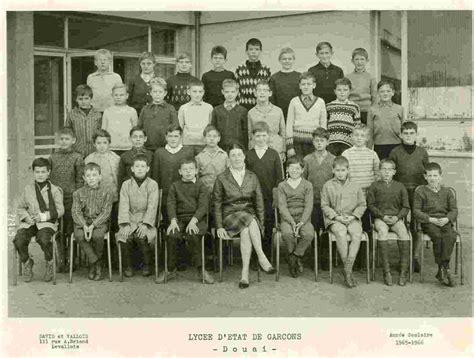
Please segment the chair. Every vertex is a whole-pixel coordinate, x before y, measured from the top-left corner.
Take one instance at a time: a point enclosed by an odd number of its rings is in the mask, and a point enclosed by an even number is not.
[[[111,255],[110,236],[110,232],[107,232],[104,237],[105,242],[106,240],[107,250],[108,260],[109,282],[113,281],[112,280],[112,272]],[[69,283],[72,283],[73,272],[74,246],[74,233],[71,234],[70,245],[70,250],[69,271]],[[78,250],[79,252],[79,248],[78,246]]]
[[[460,270],[460,281],[461,285],[464,285],[463,257],[462,246],[462,240],[458,230],[458,224],[457,219],[454,223],[454,229],[457,235],[456,239],[455,248],[455,275],[457,275]],[[428,246],[431,239],[428,234],[423,233],[420,222],[416,224],[418,234],[421,241],[422,242],[426,243],[426,246]],[[420,282],[424,282],[424,245],[421,245],[420,276]],[[449,187],[454,196],[457,202],[457,194],[454,188]],[[419,187],[415,191],[416,191]]]
[[[18,256],[18,253],[15,246],[13,244],[14,258],[13,266],[14,266],[13,273],[14,271],[13,285],[16,286],[17,284],[18,279],[18,275],[22,276],[22,264]],[[58,233],[59,232],[55,232],[51,238],[52,242],[53,260],[53,277],[52,281],[53,285],[56,285],[56,268],[57,252],[57,248],[56,237]],[[32,243],[37,243],[35,238],[37,237],[33,236],[30,241],[30,245]]]
[[[372,254],[372,281],[375,281],[376,269],[376,257],[379,258],[376,251],[378,239],[378,233],[375,229],[371,216],[369,216],[371,223],[373,237],[374,243],[373,241]],[[405,226],[406,224],[408,234],[410,238],[409,262],[409,280],[411,284],[413,281],[413,264],[412,260],[413,256],[413,242],[411,234],[409,228],[409,223],[404,219]],[[387,241],[398,241],[398,235],[393,232],[389,232],[387,237]]]
[[[279,282],[280,264],[280,242],[281,234],[279,218],[278,203],[278,188],[273,188],[273,201],[272,205],[274,210],[275,223],[274,224],[273,235],[274,241],[272,239],[273,245],[276,249],[276,281]],[[315,282],[319,281],[318,280],[318,273],[319,269],[318,262],[318,247],[317,234],[315,230],[314,235],[314,274]],[[274,249],[272,246],[272,254]]]

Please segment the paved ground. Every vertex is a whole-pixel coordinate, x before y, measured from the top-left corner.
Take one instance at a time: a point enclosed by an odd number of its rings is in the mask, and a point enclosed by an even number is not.
[[[454,288],[442,287],[434,278],[436,270],[431,249],[426,251],[427,270],[424,284],[419,283],[419,275],[415,274],[413,283],[403,287],[382,285],[380,268],[376,282],[365,284],[365,272],[355,273],[360,285],[355,289],[347,289],[343,286],[341,276],[336,273],[334,285],[329,283],[328,271],[321,271],[319,282],[314,283],[312,270],[308,269],[297,280],[288,276],[286,264],[282,268],[280,282],[275,282],[274,276],[262,275],[262,282],[256,283],[256,273],[252,272],[250,289],[240,291],[237,286],[239,275],[239,263],[225,271],[224,282],[211,285],[202,285],[197,279],[194,269],[179,274],[178,278],[165,285],[157,285],[152,280],[137,276],[122,283],[118,282],[118,275],[114,273],[114,281],[90,282],[86,277],[85,268],[75,273],[74,284],[67,283],[67,274],[58,274],[58,282],[56,286],[41,281],[44,267],[41,251],[37,245],[30,245],[31,251],[36,260],[35,281],[26,284],[20,278],[18,286],[11,286],[12,272],[9,273],[9,316],[14,317],[241,317],[392,317],[424,316],[429,317],[451,317],[472,316],[472,229],[465,229],[460,231],[464,239],[465,285]],[[396,262],[396,243],[392,251]]]

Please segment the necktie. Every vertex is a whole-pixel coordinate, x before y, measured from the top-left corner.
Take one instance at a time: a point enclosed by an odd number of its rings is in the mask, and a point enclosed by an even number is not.
[[[310,96],[306,96],[303,98],[303,102],[306,108],[309,108],[311,105],[312,104],[312,100],[311,100]]]

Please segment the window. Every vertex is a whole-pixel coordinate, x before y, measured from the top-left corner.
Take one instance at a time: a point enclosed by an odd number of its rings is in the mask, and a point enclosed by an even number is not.
[[[64,47],[64,18],[60,16],[53,15],[47,14],[41,14],[35,13],[33,18],[34,20],[34,46],[45,46]]]
[[[175,57],[175,30],[169,29],[152,29],[152,51],[155,55],[162,56],[171,57]]]

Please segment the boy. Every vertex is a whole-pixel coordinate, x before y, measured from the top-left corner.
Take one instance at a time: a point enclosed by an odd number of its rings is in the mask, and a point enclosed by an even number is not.
[[[421,185],[426,185],[426,181],[424,176],[425,168],[429,161],[428,154],[425,149],[416,145],[417,127],[416,123],[409,121],[402,123],[401,135],[402,139],[402,144],[394,148],[390,153],[389,158],[395,162],[397,169],[394,179],[404,184],[408,192],[409,200],[412,214],[414,212],[413,201],[415,188]],[[413,244],[413,267],[415,272],[420,272],[420,265],[418,260],[422,242],[419,240],[414,219],[410,220],[410,230],[412,234]]]
[[[73,146],[77,140],[74,131],[68,127],[64,127],[58,131],[59,143],[59,149],[51,155],[51,174],[50,179],[53,184],[59,186],[63,192],[64,213],[63,220],[63,231],[58,241],[59,245],[58,249],[60,256],[59,272],[64,271],[68,255],[67,256],[66,244],[67,240],[71,235],[73,231],[73,220],[71,214],[72,201],[73,197],[73,192],[78,189],[83,185],[83,176],[84,162],[81,154],[74,151]]]
[[[167,93],[166,89],[167,85],[164,79],[158,77],[152,79],[150,82],[152,103],[146,104],[141,111],[138,121],[138,127],[144,129],[148,135],[147,140],[145,144],[145,148],[154,152],[159,147],[164,147],[166,144],[165,135],[166,129],[169,125],[178,123],[178,119],[176,110],[171,104],[167,103],[164,99]]]
[[[201,267],[204,263],[202,261],[200,240],[207,230],[207,218],[206,214],[209,202],[208,203],[209,192],[203,182],[196,179],[197,171],[197,167],[193,158],[181,161],[179,169],[180,180],[174,182],[169,189],[169,194],[167,200],[167,206],[170,223],[167,229],[169,254],[169,266],[170,272],[167,277],[169,280],[175,277],[176,273],[177,249],[177,241],[184,238],[189,245],[189,249],[192,253],[194,262],[197,267],[199,277],[202,273]],[[205,284],[213,284],[215,279],[205,270],[203,276]],[[163,271],[156,282],[163,283],[165,278],[165,274]]]
[[[403,220],[407,215],[410,208],[408,198],[407,192],[403,184],[392,179],[396,171],[396,165],[391,159],[382,159],[380,163],[381,179],[371,184],[367,192],[367,205],[374,219],[374,225],[375,229],[378,233],[378,244],[381,253],[384,275],[384,281],[386,285],[392,286],[392,277],[390,271],[387,236],[388,232],[392,231],[398,235],[398,245],[400,257],[400,272],[398,284],[402,287],[406,285],[408,265],[409,261],[410,239],[407,229]]]
[[[38,158],[33,161],[32,166],[34,177],[34,183],[27,185],[18,200],[17,205],[17,213],[19,221],[19,228],[13,241],[16,249],[18,251],[21,263],[24,264],[24,276],[26,282],[30,282],[33,277],[33,259],[29,257],[28,246],[32,237],[36,235],[36,239],[44,253],[46,264],[46,269],[44,277],[44,281],[48,282],[52,280],[53,276],[53,265],[52,236],[58,229],[58,219],[64,214],[63,197],[61,188],[52,184],[48,179],[51,172],[51,166],[49,161],[44,158]]]
[[[221,138],[220,145],[223,150],[227,151],[233,143],[237,142],[243,146],[246,150],[248,147],[248,130],[247,109],[237,103],[236,98],[239,91],[239,86],[235,80],[231,79],[227,79],[222,82],[222,93],[225,99],[224,103],[215,107],[212,112],[211,119],[211,123],[221,134]]]
[[[153,153],[149,150],[145,149],[144,145],[147,140],[147,135],[144,129],[134,126],[130,131],[130,141],[133,148],[123,153],[120,158],[118,174],[118,189],[120,189],[124,181],[130,178],[132,173],[131,168],[133,164],[133,159],[136,155],[140,154],[144,154],[148,158],[148,162],[151,163],[153,159]]]
[[[170,104],[174,106],[176,111],[184,104],[190,101],[190,96],[188,91],[190,82],[199,81],[199,79],[195,77],[190,74],[192,64],[191,60],[191,56],[187,53],[180,53],[176,59],[177,71],[176,75],[171,76],[166,80],[167,84],[167,94],[166,101]]]
[[[133,163],[131,167],[132,177],[124,182],[121,188],[118,221],[120,229],[117,235],[118,240],[124,243],[124,257],[125,267],[124,274],[127,278],[133,276],[131,250],[134,243],[139,246],[142,252],[144,260],[142,275],[147,278],[151,273],[150,269],[152,258],[152,251],[150,244],[157,234],[156,229],[154,226],[157,214],[158,196],[158,187],[157,182],[147,176],[150,169],[148,158],[142,154],[138,154],[133,159]]]
[[[204,93],[204,86],[202,82],[197,80],[189,83],[188,93],[190,97],[190,101],[179,108],[178,115],[178,120],[180,125],[183,130],[183,134],[182,141],[183,145],[193,146],[196,155],[204,148],[204,142],[202,134],[204,129],[211,121],[212,106],[202,100]]]
[[[395,89],[394,84],[390,81],[381,80],[377,85],[379,98],[379,102],[369,108],[367,119],[367,126],[369,129],[369,148],[373,146],[374,150],[378,155],[380,159],[387,158],[393,148],[400,144],[401,125],[405,121],[404,112],[402,106],[392,102],[392,98],[395,93]]]
[[[213,125],[208,125],[204,130],[203,135],[207,146],[195,157],[198,171],[198,175],[201,181],[202,181],[209,191],[212,191],[217,175],[221,174],[226,169],[228,161],[228,156],[226,152],[218,146],[221,137],[219,132]]]
[[[224,103],[225,98],[222,92],[222,85],[223,81],[229,79],[234,80],[235,78],[233,72],[229,71],[224,68],[227,58],[227,49],[222,46],[214,46],[211,51],[211,60],[213,67],[213,69],[207,72],[202,75],[202,81],[204,85],[204,101],[215,107]]]
[[[429,184],[418,187],[414,195],[414,216],[421,224],[423,232],[430,236],[433,244],[433,251],[438,270],[436,277],[441,283],[451,287],[455,287],[455,279],[451,274],[449,268],[450,259],[456,240],[456,233],[454,230],[453,225],[456,220],[458,212],[455,196],[450,189],[440,184],[442,177],[441,167],[438,163],[432,162],[425,165],[425,178]]]
[[[358,105],[348,99],[352,84],[348,78],[341,78],[335,81],[335,92],[337,99],[327,104],[327,112],[328,118],[327,127],[330,134],[328,149],[328,151],[337,156],[341,155],[343,151],[351,147],[352,145],[352,140],[351,140],[353,128],[360,123],[360,111]]]
[[[324,229],[324,224],[321,206],[321,191],[324,184],[333,177],[332,166],[335,156],[326,150],[329,138],[329,134],[327,130],[320,127],[313,132],[313,145],[315,149],[314,152],[304,157],[304,165],[303,178],[309,181],[313,186],[313,207],[311,220],[319,239],[321,230]],[[326,252],[325,250],[319,250],[321,257],[321,267],[327,269],[328,266]],[[323,240],[319,240],[318,243],[320,248],[322,249],[327,246],[327,241]]]
[[[377,84],[376,79],[369,74],[366,70],[366,65],[369,60],[368,57],[368,52],[363,48],[356,48],[352,53],[352,62],[354,65],[354,71],[346,76],[352,82],[352,88],[348,99],[354,102],[359,106],[361,121],[363,124],[367,124],[367,112],[371,105],[376,102],[377,94]]]
[[[306,72],[300,75],[299,86],[302,94],[298,97],[294,97],[290,102],[288,112],[286,127],[286,133],[288,152],[288,156],[299,155],[303,157],[311,153],[315,149],[312,145],[312,134],[318,127],[326,128],[327,122],[327,114],[324,100],[315,96],[312,92],[316,86],[315,78],[311,73]]]
[[[96,72],[89,74],[87,78],[87,85],[93,90],[92,106],[100,112],[104,112],[105,109],[113,105],[112,93],[112,89],[114,85],[123,83],[121,77],[116,73],[110,71],[110,64],[112,59],[112,55],[110,51],[105,49],[100,49],[95,52],[94,59],[94,63],[97,68]]]
[[[274,221],[274,214],[272,206],[273,198],[273,188],[277,187],[284,177],[281,159],[279,153],[268,146],[270,129],[266,122],[256,122],[252,128],[252,132],[253,142],[255,143],[254,148],[247,152],[245,161],[247,169],[255,173],[259,181],[263,197],[264,205],[264,236],[262,240],[263,249],[266,256],[271,255],[271,248],[272,232]]]
[[[291,99],[298,96],[300,92],[299,87],[299,80],[301,73],[293,70],[293,66],[295,61],[295,53],[293,49],[286,47],[281,50],[278,59],[282,67],[282,70],[272,75],[269,81],[270,88],[272,93],[271,102],[283,110],[285,121],[287,120],[288,107]]]
[[[299,270],[302,265],[301,261],[308,246],[310,246],[314,236],[314,229],[311,223],[311,214],[313,207],[313,188],[310,182],[302,178],[304,163],[299,157],[295,156],[288,159],[287,164],[287,171],[290,177],[278,185],[278,207],[281,218],[281,229],[283,240],[287,246],[289,270],[292,277],[297,277]]]
[[[320,61],[316,65],[308,69],[308,70],[313,76],[317,85],[313,91],[314,95],[321,97],[324,101],[324,103],[329,103],[337,98],[334,93],[334,82],[338,79],[344,77],[343,69],[331,63],[331,58],[334,53],[332,45],[328,42],[319,42],[316,47],[316,55]]]
[[[126,150],[130,150],[131,146],[128,138],[128,134],[131,128],[135,127],[137,125],[138,117],[135,109],[127,105],[128,93],[126,85],[122,84],[117,84],[112,89],[112,96],[114,101],[114,105],[109,107],[104,111],[102,121],[102,128],[108,131],[111,135],[111,139],[110,148],[116,152],[119,155],[123,154]]]
[[[75,90],[75,95],[77,106],[68,113],[65,125],[67,127],[71,127],[76,134],[77,138],[74,148],[77,152],[81,153],[84,158],[94,151],[94,143],[92,140],[94,133],[101,128],[102,114],[91,105],[91,103],[93,96],[92,89],[86,85],[78,85]]]
[[[84,177],[85,185],[73,193],[73,198],[72,215],[74,222],[74,236],[81,248],[85,253],[89,261],[89,268],[88,279],[97,281],[101,280],[102,269],[100,260],[102,256],[104,241],[104,237],[109,228],[109,222],[112,203],[111,195],[108,189],[100,185],[101,177],[101,167],[95,163],[87,163],[84,168]]]
[[[268,101],[272,94],[268,82],[264,81],[259,81],[256,87],[255,93],[257,100],[257,104],[248,113],[248,123],[249,149],[253,148],[254,144],[252,140],[253,126],[258,122],[266,122],[270,131],[268,145],[279,153],[282,161],[285,161],[286,153],[286,146],[285,139],[286,133],[285,122],[282,110]]]
[[[259,59],[262,51],[262,44],[260,40],[255,38],[250,38],[246,44],[246,53],[249,59],[243,64],[238,66],[235,72],[235,76],[236,80],[239,85],[239,91],[238,102],[248,110],[255,106],[256,102],[255,93],[256,86],[259,81],[268,81],[271,76],[270,68],[262,64]]]
[[[344,277],[347,287],[351,288],[357,285],[352,273],[352,268],[358,252],[363,233],[360,220],[366,209],[366,202],[360,185],[348,178],[349,170],[349,162],[345,157],[339,156],[334,159],[333,168],[334,178],[324,184],[321,194],[321,207],[324,214],[325,227],[335,236],[337,248],[344,266]],[[349,245],[346,237],[348,233],[351,238]]]

